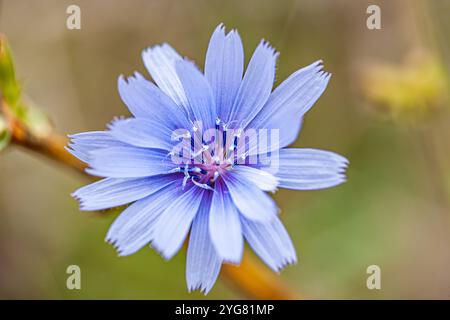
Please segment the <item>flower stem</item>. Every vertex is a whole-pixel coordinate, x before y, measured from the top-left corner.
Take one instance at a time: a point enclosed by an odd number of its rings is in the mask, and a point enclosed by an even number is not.
[[[223,265],[221,276],[229,282],[231,286],[235,287],[242,293],[249,298],[266,300],[279,299],[302,299],[299,294],[294,292],[279,280],[278,276],[274,274],[248,253],[245,253],[240,266],[236,266],[227,264]]]
[[[85,164],[77,159],[64,149],[67,143],[67,138],[61,135],[52,132],[44,136],[37,136],[21,121],[15,116],[6,102],[2,98],[1,102],[1,110],[6,119],[13,143],[34,151],[57,161],[81,173],[86,174],[84,170],[86,166]]]

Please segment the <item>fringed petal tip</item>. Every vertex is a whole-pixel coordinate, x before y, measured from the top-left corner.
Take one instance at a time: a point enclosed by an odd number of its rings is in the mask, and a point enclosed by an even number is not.
[[[112,239],[109,238],[105,239],[105,242],[111,245],[114,249],[116,253],[117,257],[125,257],[133,254],[137,252],[143,246],[130,246],[126,241],[120,242],[120,239]]]
[[[226,31],[226,27],[224,23],[220,23],[215,29],[212,36],[219,36],[226,37],[230,37],[234,35],[239,35],[239,34],[236,28],[235,30],[234,28],[227,32]]]
[[[107,130],[112,131],[117,124],[123,121],[125,121],[128,119],[124,116],[115,116],[108,124],[107,122],[106,128]]]
[[[169,261],[176,253],[181,247],[182,246],[178,247],[178,248],[175,253],[171,252],[169,252],[162,246],[152,242],[152,243],[149,244],[150,248],[151,248],[157,252],[165,261]]]
[[[271,267],[274,272],[278,274],[280,274],[282,270],[289,266],[292,266],[297,264],[298,263],[296,255],[292,256],[294,257],[287,258],[273,268]]]
[[[119,239],[111,234],[111,232],[108,232],[104,240],[105,242],[109,244],[110,244],[118,253],[120,249],[119,244]]]
[[[81,160],[77,151],[74,150],[74,143],[70,142],[65,146],[64,145],[64,149],[70,153],[77,158],[79,158]]]
[[[220,23],[215,29],[213,33],[213,35],[218,34],[225,35],[225,27],[224,23]]]
[[[117,80],[117,84],[119,92],[119,94],[123,95],[123,92],[128,89],[128,86],[133,85],[135,85],[138,81],[145,80],[145,79],[139,72],[135,71],[132,75],[126,76],[122,74],[119,75]]]
[[[133,81],[138,80],[145,80],[144,76],[140,73],[138,71],[134,71],[132,75],[126,76],[124,74],[120,74],[118,77],[118,83],[121,82],[128,84]]]
[[[274,46],[271,45],[270,42],[264,39],[262,39],[259,44],[258,46],[260,46],[265,49],[269,53],[276,59],[279,57],[280,53],[280,52],[277,51]]]
[[[226,39],[231,39],[233,37],[239,38],[240,40],[240,36],[237,30],[236,29],[232,29],[232,31],[231,29],[227,35],[226,34]]]
[[[162,50],[168,50],[170,51],[174,50],[170,44],[166,42],[164,42],[162,43],[147,47],[148,48],[143,49],[142,54],[143,57],[153,53],[154,52]]]
[[[286,267],[296,265],[298,262],[296,253],[294,249],[286,255],[273,260],[274,261],[265,261],[268,267],[278,275],[281,274],[282,270],[284,270]]]
[[[204,295],[206,296],[210,291],[212,289],[213,285],[209,286],[205,286],[204,284],[199,284],[195,286],[188,287],[188,292],[191,293],[198,290],[199,291]]]
[[[336,171],[338,175],[338,177],[342,180],[337,184],[345,183],[347,180],[346,173],[350,163],[348,159],[344,157],[337,154],[336,153],[336,157],[338,160],[338,166]]]
[[[90,209],[89,204],[87,204],[82,195],[78,193],[78,190],[70,194],[74,200],[76,200],[78,203],[80,212],[81,211],[97,211],[102,209],[91,208]]]
[[[160,44],[154,45],[146,48],[142,50],[141,56],[148,69],[148,64],[149,60],[156,59],[162,59],[157,61],[164,61],[168,63],[172,63],[178,60],[181,60],[182,58],[178,52],[168,43],[165,42]],[[152,70],[149,70],[151,74]]]
[[[350,162],[348,159],[342,156],[340,156],[341,158],[342,163],[343,167],[347,168],[349,166]]]
[[[319,59],[308,66],[304,68],[309,69],[315,69],[314,71],[317,76],[318,76],[318,80],[325,83],[328,83],[332,75],[332,73],[324,70],[324,64],[323,60]]]
[[[72,198],[77,201],[80,207],[81,210],[82,203],[82,199],[75,193],[77,192],[74,192],[70,194]]]
[[[105,242],[111,245],[114,249],[116,251],[117,257],[125,257],[130,255],[136,252],[138,250],[129,249],[131,248],[127,247],[127,243],[121,243],[120,239],[116,238],[105,238]]]

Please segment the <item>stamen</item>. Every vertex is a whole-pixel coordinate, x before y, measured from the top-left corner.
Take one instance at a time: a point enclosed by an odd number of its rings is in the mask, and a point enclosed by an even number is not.
[[[172,151],[168,153],[165,158],[166,159],[170,157],[176,156],[175,155],[175,153],[176,152]]]
[[[193,157],[196,157],[205,151],[206,151],[210,148],[209,147],[208,145],[202,145],[202,148],[195,153],[194,152]]]
[[[188,164],[186,164],[184,168],[184,176],[182,184],[182,189],[184,189],[190,177],[188,170],[189,168],[188,169]]]
[[[232,126],[232,124],[237,122],[237,120],[232,120],[234,121],[231,121],[227,123],[223,123],[223,127],[225,131],[226,130],[228,129],[231,124]]]
[[[216,163],[214,164],[218,165],[220,164],[220,159],[217,155],[213,157],[212,156],[212,160]]]
[[[243,131],[242,127],[238,129],[236,134],[234,135],[239,138],[240,138],[241,135]]]
[[[217,117],[215,122],[215,126],[216,130],[219,130],[221,122],[221,120]]]
[[[182,184],[182,190],[184,190],[184,188],[185,188],[188,181],[190,177],[188,173],[187,175],[184,176]]]
[[[195,180],[193,176],[191,179],[191,180],[195,185],[201,188],[208,190],[214,191],[214,189],[208,185],[206,184],[202,184],[196,181]]]
[[[177,167],[177,168],[172,169],[167,172],[169,173],[174,173],[181,172],[181,167]]]
[[[222,148],[225,148],[227,141],[227,131],[225,127],[224,128],[222,134]]]
[[[188,130],[187,132],[173,136],[171,140],[174,141],[180,140],[180,138],[186,139],[190,139],[191,138],[191,134]]]
[[[188,170],[189,172],[200,173],[202,172],[202,169],[198,167],[192,167],[194,168],[189,168]]]
[[[230,151],[232,151],[236,149],[238,144],[238,140],[240,136],[241,135],[237,136],[239,135],[235,135],[234,137],[233,146],[232,144],[229,148]]]

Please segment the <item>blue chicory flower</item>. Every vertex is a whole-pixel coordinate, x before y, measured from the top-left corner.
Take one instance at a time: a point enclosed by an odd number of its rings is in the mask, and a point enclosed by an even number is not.
[[[119,76],[118,89],[121,97],[133,116],[127,119],[116,119],[109,125],[107,130],[81,133],[70,136],[69,151],[89,165],[87,173],[105,178],[81,188],[72,195],[80,201],[81,210],[100,210],[131,203],[112,224],[106,239],[115,246],[121,256],[129,255],[149,244],[168,260],[178,252],[190,231],[187,256],[186,277],[189,290],[199,289],[205,293],[212,289],[223,263],[240,264],[245,239],[261,259],[276,272],[297,260],[295,249],[287,232],[277,216],[279,209],[266,191],[274,192],[278,188],[301,190],[312,190],[332,187],[345,181],[344,173],[348,163],[346,159],[332,152],[313,149],[285,148],[297,138],[301,126],[302,118],[324,91],[331,75],[322,70],[322,62],[318,61],[295,72],[272,92],[278,53],[264,40],[258,45],[244,73],[244,52],[239,34],[234,30],[226,34],[223,26],[219,25],[213,33],[207,50],[204,74],[191,62],[183,58],[167,43],[143,50],[142,58],[156,85],[137,73],[127,79]],[[204,129],[211,129],[208,138],[203,134]]]

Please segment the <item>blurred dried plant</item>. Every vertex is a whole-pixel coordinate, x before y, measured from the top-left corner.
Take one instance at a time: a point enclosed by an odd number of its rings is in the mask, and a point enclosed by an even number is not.
[[[361,92],[368,104],[376,110],[388,115],[396,120],[417,121],[423,120],[445,106],[448,101],[448,79],[444,67],[439,58],[426,51],[419,50],[413,52],[405,58],[401,64],[386,63],[382,62],[369,64],[364,68],[360,78]]]

